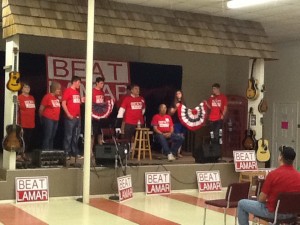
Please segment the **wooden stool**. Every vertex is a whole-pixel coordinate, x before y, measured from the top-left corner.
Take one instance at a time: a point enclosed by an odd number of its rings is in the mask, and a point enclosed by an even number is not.
[[[135,152],[136,151],[138,151],[138,161],[140,161],[141,153],[142,151],[143,153],[143,158],[144,160],[146,156],[146,152],[150,153],[149,154],[149,159],[152,160],[151,148],[150,139],[150,135],[149,137],[150,132],[151,132],[149,128],[136,128],[135,138],[134,141],[132,151],[132,159],[134,158]]]

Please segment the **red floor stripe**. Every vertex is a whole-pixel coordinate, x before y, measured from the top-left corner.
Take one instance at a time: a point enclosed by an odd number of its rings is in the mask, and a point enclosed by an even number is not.
[[[189,195],[185,194],[178,193],[174,193],[174,194],[167,195],[163,195],[163,196],[176,200],[187,203],[193,205],[201,207],[203,207],[205,206],[204,201],[205,201],[204,199]],[[211,206],[207,206],[207,210],[208,209],[222,213],[224,212],[222,208],[215,207]],[[225,214],[235,216],[235,209],[231,208],[226,210],[227,213]]]
[[[4,224],[5,225],[17,225],[15,224],[22,225],[44,225],[48,224],[31,215],[19,208],[13,205],[9,204],[1,204],[0,207],[0,222]]]
[[[122,204],[123,203],[119,203],[102,198],[98,199],[91,199],[90,201],[90,205],[94,207],[123,218],[136,223],[140,225],[155,225],[159,224],[170,225],[175,225],[179,224],[156,216],[150,214],[130,207]]]

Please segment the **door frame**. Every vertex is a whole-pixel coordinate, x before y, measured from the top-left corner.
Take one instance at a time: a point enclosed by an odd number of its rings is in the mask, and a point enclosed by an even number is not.
[[[296,158],[294,162],[294,164],[295,168],[296,168],[300,167],[299,162],[300,155],[300,151],[297,150],[299,149],[298,142],[299,144],[298,138],[298,134],[299,134],[298,130],[300,127],[298,117],[299,119],[299,102],[297,101],[294,102],[277,102],[273,103],[273,115],[272,124],[272,153],[274,154],[271,154],[271,167],[273,167],[273,168],[278,166],[277,159],[279,154],[278,149],[279,146],[283,144],[284,143],[277,143],[279,142],[275,141],[276,125],[278,121],[277,122],[276,113],[276,106],[280,104],[294,104],[296,109],[295,122],[296,120],[296,126],[292,126],[294,127],[295,138],[294,142],[293,141],[289,142],[294,144],[289,145],[295,147],[296,154]]]

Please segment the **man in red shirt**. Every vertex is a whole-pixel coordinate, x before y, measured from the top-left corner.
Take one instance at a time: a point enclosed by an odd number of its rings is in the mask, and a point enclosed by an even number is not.
[[[35,113],[36,109],[34,96],[30,95],[30,86],[28,83],[24,82],[22,84],[21,94],[18,96],[19,108],[19,123],[23,130],[23,138],[25,143],[25,147],[24,152],[26,152],[31,149],[32,146],[30,145],[33,132],[33,131],[35,127]],[[17,161],[23,161],[23,159],[28,160],[28,159],[25,154],[25,153],[22,154],[17,156]]]
[[[62,107],[65,113],[64,124],[64,139],[63,144],[67,159],[68,161],[72,155],[78,158],[83,158],[78,153],[78,142],[80,131],[81,122],[80,119],[80,107],[81,101],[80,94],[78,90],[80,87],[81,81],[80,77],[74,76],[71,81],[71,86],[66,89],[63,94],[62,101]]]
[[[300,173],[293,167],[293,163],[296,156],[294,149],[290,147],[283,146],[279,148],[280,153],[278,157],[279,167],[268,174],[262,188],[262,190],[257,201],[244,199],[239,201],[238,206],[238,217],[239,225],[249,225],[249,213],[259,216],[270,218],[274,218],[274,213],[275,211],[278,194],[282,192],[300,192]],[[278,218],[281,219],[290,217],[293,215],[287,214],[278,214]]]
[[[166,114],[167,110],[167,108],[165,104],[161,104],[159,107],[159,113],[155,115],[154,116],[152,120],[151,124],[155,133],[155,137],[161,145],[163,150],[163,153],[167,155],[168,156],[168,160],[171,161],[175,160],[175,156],[177,155],[178,150],[182,144],[185,138],[178,134],[174,134],[174,125],[171,116]],[[168,140],[171,140],[171,147],[169,147]]]
[[[221,93],[220,88],[220,84],[216,83],[212,85],[212,94],[210,98],[206,101],[205,102],[207,106],[210,110],[209,119],[208,117],[209,121],[210,134],[212,143],[217,143],[222,144],[222,134],[223,120],[226,114],[227,110],[227,97],[223,94]]]
[[[140,90],[139,86],[134,84],[133,83],[130,87],[131,94],[125,97],[118,112],[117,118],[123,118],[125,124],[124,129],[124,135],[125,139],[131,140],[131,139],[135,133],[135,130],[138,124],[143,126],[144,122],[144,118],[143,116],[145,112],[145,101],[143,97],[139,96]]]
[[[102,77],[97,77],[95,82],[95,86],[92,91],[92,112],[93,110],[92,118],[92,125],[93,129],[92,140],[92,145],[93,147],[94,143],[98,144],[102,144],[102,137],[101,132],[100,119],[97,118],[93,116],[94,113],[98,113],[99,109],[100,108],[105,106],[106,105],[105,100],[105,94],[103,91],[104,83],[105,79]],[[97,111],[97,112],[94,111],[98,110]]]

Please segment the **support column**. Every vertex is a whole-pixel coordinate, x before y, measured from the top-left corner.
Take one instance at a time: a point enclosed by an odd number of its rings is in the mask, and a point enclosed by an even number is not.
[[[5,86],[9,80],[9,73],[15,69],[18,71],[19,66],[18,62],[20,61],[18,60],[17,61],[16,68],[12,68],[14,67],[14,56],[13,49],[15,48],[19,49],[19,35],[14,35],[14,36],[7,39],[6,38],[5,60],[5,67],[4,65],[5,73]],[[13,123],[13,109],[14,111],[13,96],[18,94],[16,93],[18,92],[13,92],[5,88],[4,109],[4,137],[6,134],[6,126]],[[15,170],[16,168],[16,152],[7,151],[3,148],[3,168],[9,170]],[[19,58],[19,53],[17,53],[17,59],[20,59]]]

